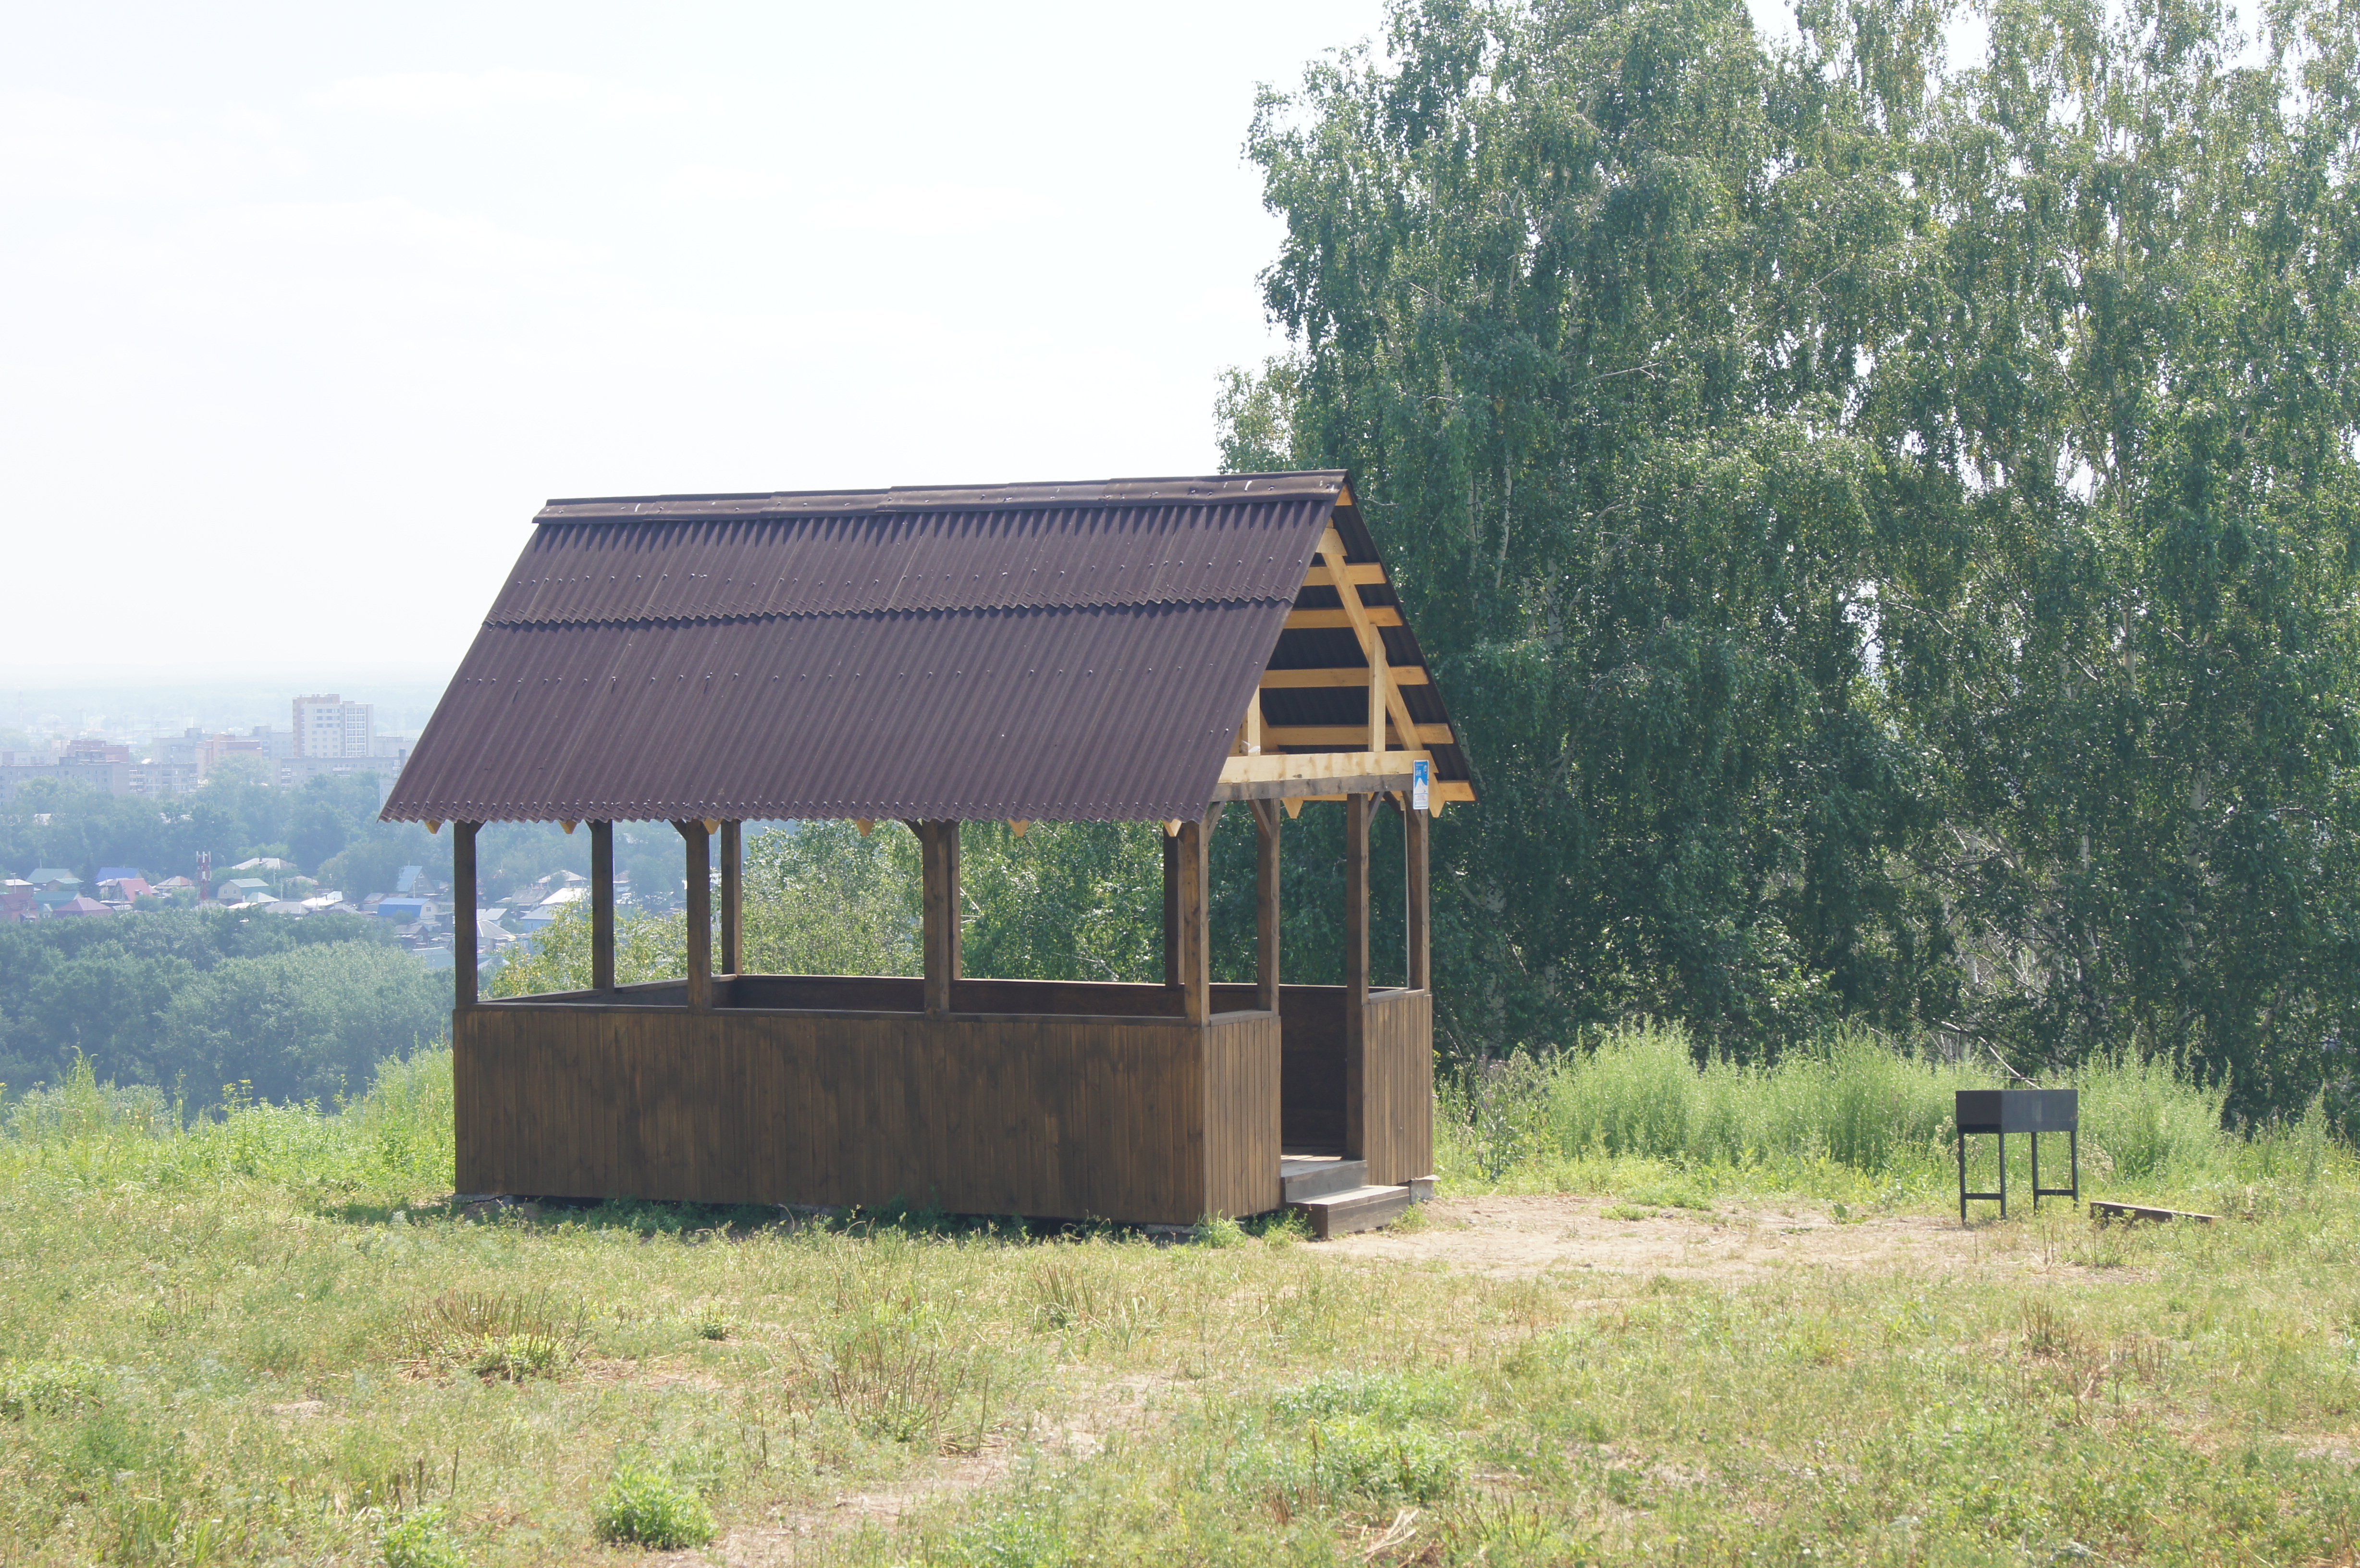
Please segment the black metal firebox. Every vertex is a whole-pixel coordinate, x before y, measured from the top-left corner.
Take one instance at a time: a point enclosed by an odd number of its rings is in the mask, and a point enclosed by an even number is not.
[[[1955,1101],[1961,1218],[1966,1222],[1969,1200],[1997,1200],[2003,1218],[2007,1213],[2007,1166],[2005,1139],[2009,1133],[2025,1133],[2031,1138],[2031,1173],[2034,1207],[2042,1196],[2066,1196],[2078,1202],[2078,1091],[2045,1089],[1958,1090]],[[1995,1134],[1999,1140],[1999,1179],[1996,1192],[1969,1192],[1967,1184],[1967,1138],[1973,1134]],[[2071,1185],[2066,1188],[2041,1187],[2038,1160],[2040,1134],[2063,1132],[2069,1138],[2069,1165]]]

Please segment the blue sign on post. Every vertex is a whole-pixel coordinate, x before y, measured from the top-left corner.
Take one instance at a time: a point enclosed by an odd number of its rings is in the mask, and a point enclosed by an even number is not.
[[[1415,811],[1425,811],[1429,810],[1430,787],[1430,762],[1425,758],[1414,761],[1414,779],[1412,794],[1412,807]]]

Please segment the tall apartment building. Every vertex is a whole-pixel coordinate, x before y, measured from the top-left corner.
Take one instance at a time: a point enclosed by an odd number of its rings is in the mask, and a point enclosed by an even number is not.
[[[300,695],[293,700],[292,710],[295,757],[317,758],[366,757],[374,753],[373,704],[343,702],[337,693]]]

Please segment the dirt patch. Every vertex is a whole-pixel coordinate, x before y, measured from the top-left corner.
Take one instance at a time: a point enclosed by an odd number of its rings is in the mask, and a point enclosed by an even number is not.
[[[1021,1453],[1087,1459],[1101,1451],[1109,1436],[1153,1424],[1163,1413],[1151,1400],[1174,1382],[1161,1374],[1120,1377],[1084,1388],[1056,1414],[1047,1414],[992,1435],[976,1455],[930,1457],[893,1482],[836,1495],[825,1507],[779,1513],[770,1523],[731,1530],[718,1544],[719,1559],[730,1568],[771,1568],[798,1562],[803,1547],[815,1547],[841,1532],[872,1524],[890,1530],[900,1525],[904,1516],[927,1505],[1005,1482]],[[705,1552],[651,1556],[650,1563],[701,1568],[711,1561]]]
[[[2016,1225],[1961,1226],[1954,1217],[1884,1214],[1840,1224],[1829,1212],[1803,1205],[1728,1207],[1710,1213],[1669,1209],[1644,1218],[1615,1218],[1618,1198],[1559,1194],[1439,1199],[1429,1204],[1422,1227],[1362,1233],[1324,1244],[1323,1250],[1355,1260],[1440,1264],[1506,1278],[1584,1269],[1618,1273],[1732,1279],[1755,1278],[1786,1268],[1910,1269],[1939,1273],[1992,1268],[1995,1264],[2044,1266],[2038,1241]]]
[[[2311,1436],[2289,1434],[2281,1439],[2294,1446],[2297,1458],[2327,1462],[2349,1468],[2360,1467],[2360,1437],[2346,1435]]]

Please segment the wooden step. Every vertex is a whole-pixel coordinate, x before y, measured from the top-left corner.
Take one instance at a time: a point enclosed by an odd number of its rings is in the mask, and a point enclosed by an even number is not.
[[[1289,1157],[1281,1160],[1282,1194],[1284,1203],[1295,1203],[1366,1185],[1368,1168],[1366,1160],[1313,1157]]]
[[[1412,1202],[1407,1186],[1362,1186],[1312,1198],[1290,1205],[1306,1214],[1316,1236],[1322,1240],[1382,1226],[1406,1211]]]

